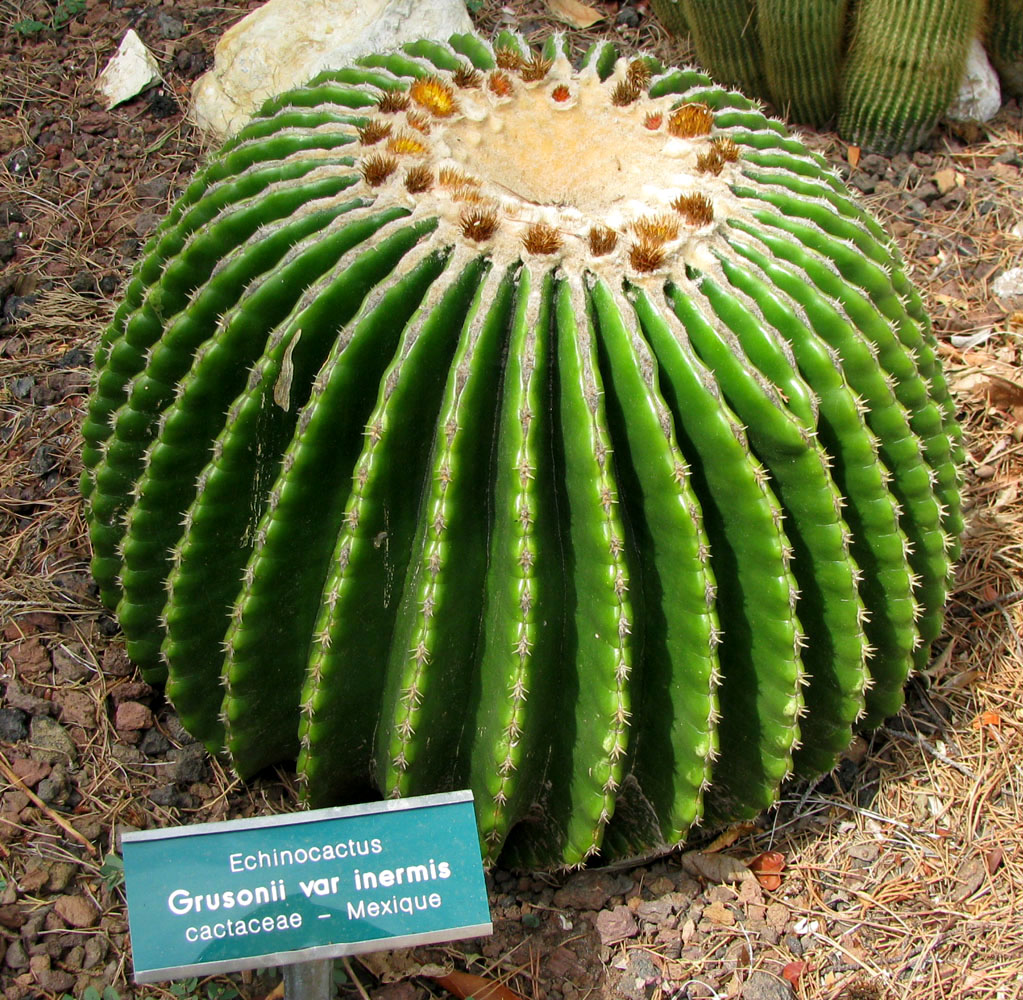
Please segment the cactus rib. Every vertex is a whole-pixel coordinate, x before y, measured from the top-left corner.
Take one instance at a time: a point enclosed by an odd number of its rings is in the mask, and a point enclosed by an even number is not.
[[[633,713],[646,721],[635,734],[626,771],[635,797],[640,797],[653,822],[644,839],[636,843],[625,832],[636,824],[635,809],[616,811],[609,835],[619,839],[618,853],[636,853],[656,842],[666,845],[678,842],[702,815],[703,790],[708,783],[716,745],[713,730],[716,713],[718,619],[714,609],[715,586],[709,563],[709,546],[684,458],[674,438],[673,422],[658,385],[655,360],[635,326],[628,325],[632,310],[627,301],[602,281],[589,289],[596,325],[613,451],[636,580],[630,594],[634,617],[633,633],[645,652],[634,665]]]

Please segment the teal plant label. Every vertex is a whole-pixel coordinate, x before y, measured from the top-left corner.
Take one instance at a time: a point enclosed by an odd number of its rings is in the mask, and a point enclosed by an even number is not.
[[[144,983],[183,976],[288,964],[382,949],[481,936],[492,932],[471,792],[464,791],[191,827],[124,834],[122,843],[136,982]]]

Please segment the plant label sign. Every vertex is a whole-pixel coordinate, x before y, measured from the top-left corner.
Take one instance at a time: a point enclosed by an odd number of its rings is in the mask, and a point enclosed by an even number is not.
[[[275,965],[280,966],[376,950],[482,936],[492,932],[471,791],[449,793],[189,827],[123,834],[122,843],[135,978],[138,983]]]

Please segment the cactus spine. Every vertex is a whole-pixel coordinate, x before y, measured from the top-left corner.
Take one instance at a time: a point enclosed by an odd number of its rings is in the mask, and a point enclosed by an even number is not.
[[[822,162],[749,104],[699,75],[595,47],[574,72],[555,38],[538,55],[508,34],[493,47],[470,35],[370,57],[275,99],[197,175],[155,235],[96,354],[99,372],[83,434],[93,569],[105,601],[117,608],[132,657],[166,688],[187,727],[244,775],[293,759],[310,804],[471,786],[487,860],[548,867],[662,850],[682,840],[694,822],[750,816],[772,803],[787,774],[827,769],[858,727],[897,711],[905,678],[937,634],[958,532],[958,433],[927,321],[891,243]]]

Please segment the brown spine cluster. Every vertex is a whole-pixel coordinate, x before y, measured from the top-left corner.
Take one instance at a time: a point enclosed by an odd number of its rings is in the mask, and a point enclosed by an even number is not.
[[[740,155],[740,151],[738,145],[729,137],[720,137],[712,140],[712,146],[715,150],[718,156],[725,162],[734,162],[738,160]]]
[[[663,122],[663,115],[658,112],[648,112],[644,119],[644,127],[651,131],[655,131],[659,129]]]
[[[478,242],[483,242],[492,237],[498,226],[498,220],[496,211],[490,208],[475,207],[464,210],[460,219],[460,226],[463,237]]]
[[[563,244],[562,238],[555,228],[545,223],[536,223],[529,226],[521,241],[528,252],[540,255],[554,254],[560,250]]]
[[[591,228],[588,237],[590,252],[595,256],[603,256],[612,252],[617,245],[618,235],[614,230],[606,226],[600,225]]]
[[[439,183],[444,187],[457,188],[468,186],[478,187],[482,184],[479,179],[472,177],[454,167],[446,166],[440,169],[438,176]]]
[[[451,189],[451,199],[458,202],[467,203],[486,204],[492,202],[476,187],[469,184]]]
[[[634,103],[639,97],[643,89],[630,80],[626,79],[618,82],[613,89],[611,95],[611,103],[615,106],[623,107]]]
[[[508,74],[499,70],[492,72],[488,78],[488,88],[495,94],[500,97],[505,97],[510,96],[513,90],[513,86],[512,81]]]
[[[704,172],[719,175],[725,163],[737,161],[740,154],[738,146],[731,138],[721,137],[712,141],[710,149],[706,153],[698,155],[697,162],[697,168],[700,172]]]
[[[497,66],[501,69],[510,70],[519,70],[524,62],[523,56],[517,49],[505,46],[499,46],[494,49]]]
[[[377,110],[382,113],[396,113],[407,110],[410,104],[409,98],[407,94],[401,91],[397,91],[389,90],[384,92],[377,104]]]
[[[453,80],[456,86],[462,89],[478,88],[482,83],[483,76],[480,71],[469,65],[463,63],[453,72]]]
[[[673,215],[658,215],[641,218],[634,221],[632,225],[633,232],[638,236],[641,242],[646,242],[656,246],[678,238],[680,227],[679,219]]]
[[[699,227],[710,224],[714,217],[712,201],[703,194],[697,193],[686,195],[680,195],[673,201],[671,207],[683,217],[686,221],[695,226]]]
[[[668,130],[671,135],[681,138],[691,138],[709,134],[714,122],[714,115],[706,105],[694,102],[680,106],[671,112],[668,119]]]
[[[641,240],[630,248],[629,255],[631,265],[637,271],[645,273],[652,272],[661,266],[665,260],[666,254],[662,246],[645,240]]]
[[[388,137],[392,131],[392,124],[374,120],[370,120],[366,125],[358,129],[359,139],[362,145],[367,146],[375,144]]]
[[[519,74],[524,82],[535,82],[541,80],[545,77],[553,65],[552,60],[545,58],[541,55],[535,54],[529,60],[523,61],[519,68]]]
[[[627,79],[636,86],[640,88],[646,87],[650,82],[652,75],[650,68],[646,62],[641,58],[637,58],[630,63],[627,70]]]
[[[420,155],[427,152],[427,147],[415,134],[405,131],[401,131],[389,139],[387,146],[389,152],[399,155]]]
[[[722,160],[712,150],[705,152],[697,156],[696,169],[702,173],[708,173],[714,175],[720,174],[724,164]]]
[[[424,112],[416,111],[409,111],[406,115],[406,121],[410,127],[424,134],[429,134],[431,128],[429,115]]]
[[[394,173],[398,165],[397,160],[393,157],[380,154],[374,154],[362,162],[361,169],[362,176],[369,186],[376,187],[384,183],[390,175]]]
[[[405,175],[404,182],[404,186],[409,193],[415,194],[424,192],[430,189],[433,184],[433,175],[431,170],[425,166],[417,166],[408,170]]]

